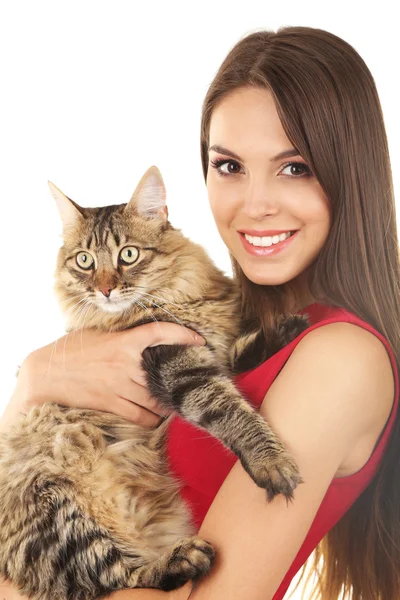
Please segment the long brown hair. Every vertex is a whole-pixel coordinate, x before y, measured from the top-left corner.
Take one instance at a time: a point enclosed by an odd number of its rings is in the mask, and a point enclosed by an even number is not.
[[[210,118],[214,109],[230,92],[242,87],[255,86],[272,92],[284,132],[316,176],[330,202],[332,213],[331,227],[325,245],[308,271],[309,288],[314,298],[323,303],[345,308],[369,323],[386,337],[393,349],[399,369],[400,357],[399,253],[393,187],[387,140],[380,103],[373,77],[362,59],[351,45],[327,31],[305,27],[284,27],[275,32],[263,30],[245,36],[230,50],[210,86],[203,103],[201,126],[201,156],[204,178],[207,179]],[[314,553],[315,567],[320,574],[312,597],[327,600],[346,598],[354,600],[398,600],[400,596],[400,419],[398,411],[395,426],[378,473],[367,488],[344,516],[322,541]],[[293,305],[293,290],[289,283],[273,286],[259,286],[248,280],[235,259],[231,257],[235,275],[241,285],[244,316],[257,318],[267,334],[274,326],[277,317],[290,311]]]

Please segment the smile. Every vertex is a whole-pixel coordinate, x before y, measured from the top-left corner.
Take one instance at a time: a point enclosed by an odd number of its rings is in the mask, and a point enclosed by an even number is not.
[[[268,247],[279,243],[285,240],[289,237],[295,232],[291,231],[293,232],[288,231],[280,234],[279,235],[258,237],[259,236],[252,236],[245,233],[244,236],[247,241],[253,245],[259,247]]]
[[[250,254],[256,256],[268,256],[277,254],[285,250],[292,245],[294,241],[298,236],[299,230],[290,232],[286,232],[273,236],[265,236],[261,237],[253,236],[239,232],[240,238],[245,250]]]

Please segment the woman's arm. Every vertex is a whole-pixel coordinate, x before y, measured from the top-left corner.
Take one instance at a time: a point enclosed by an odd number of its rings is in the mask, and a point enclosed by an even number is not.
[[[359,453],[366,461],[389,415],[393,398],[393,375],[390,360],[385,348],[378,338],[371,333],[355,325],[346,323],[333,323],[312,331],[301,340],[265,397],[261,411],[298,461],[304,481],[295,491],[293,502],[288,505],[282,496],[278,496],[268,505],[264,491],[256,486],[237,461],[221,487],[208,512],[199,533],[217,548],[216,561],[209,575],[200,582],[190,596],[191,600],[270,600],[287,572],[305,537],[329,485],[341,465],[356,446],[365,450]],[[190,593],[190,584],[173,592],[165,593],[152,590],[125,590],[111,595],[109,600],[187,600]]]

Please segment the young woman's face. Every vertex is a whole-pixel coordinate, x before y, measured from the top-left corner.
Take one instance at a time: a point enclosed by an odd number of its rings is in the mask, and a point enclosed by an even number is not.
[[[276,285],[295,280],[300,283],[306,270],[316,258],[325,242],[330,226],[330,215],[328,201],[320,185],[301,156],[297,154],[283,130],[271,93],[267,90],[252,87],[236,90],[224,99],[213,111],[210,124],[210,141],[207,183],[210,204],[220,235],[248,278],[255,283],[265,285]]]

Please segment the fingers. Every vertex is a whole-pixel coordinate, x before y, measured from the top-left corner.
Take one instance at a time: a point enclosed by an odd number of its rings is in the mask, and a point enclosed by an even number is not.
[[[141,354],[145,348],[158,345],[185,344],[190,344],[205,345],[205,339],[194,331],[186,327],[174,323],[162,322],[154,322],[135,327],[135,328],[125,331],[125,334],[135,336]]]
[[[27,596],[21,595],[17,589],[13,586],[9,580],[4,581],[1,577],[0,582],[0,597],[9,600],[29,600]]]
[[[117,397],[113,406],[112,412],[120,416],[129,421],[133,422],[138,425],[148,428],[155,428],[162,422],[163,418],[147,410],[143,407],[136,404],[120,396]]]
[[[158,416],[167,416],[173,412],[171,409],[168,409],[159,404],[155,398],[151,396],[146,386],[146,381],[143,385],[138,382],[138,376],[136,372],[134,375],[134,380],[128,379],[128,378],[119,384],[115,391],[118,396],[143,408]]]

